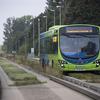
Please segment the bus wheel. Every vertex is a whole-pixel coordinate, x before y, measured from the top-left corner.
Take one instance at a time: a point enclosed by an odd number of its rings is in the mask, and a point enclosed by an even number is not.
[[[45,65],[45,60],[43,58],[41,62],[43,69]]]
[[[100,75],[100,71],[95,71],[92,73],[99,75]]]
[[[47,66],[51,66],[50,65],[49,63],[50,63],[48,58],[47,62]]]
[[[69,73],[67,71],[63,71],[63,75],[67,75],[68,77]]]
[[[54,66],[54,60],[52,58],[52,69]]]

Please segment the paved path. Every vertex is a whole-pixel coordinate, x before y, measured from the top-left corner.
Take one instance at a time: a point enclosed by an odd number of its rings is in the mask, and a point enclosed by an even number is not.
[[[99,88],[100,88],[100,83],[88,83],[95,86]]]
[[[47,81],[47,83],[35,85],[23,86],[18,87],[8,86],[7,83],[6,79],[2,72],[0,70],[0,75],[2,79],[3,91],[3,96],[2,100],[92,100],[92,99],[82,94],[72,90],[66,87],[52,81],[45,77],[41,75],[28,70],[28,73],[29,72],[30,72],[36,75],[40,80]],[[19,67],[23,69],[22,67],[20,65]],[[25,70],[26,70],[28,69],[24,69]]]

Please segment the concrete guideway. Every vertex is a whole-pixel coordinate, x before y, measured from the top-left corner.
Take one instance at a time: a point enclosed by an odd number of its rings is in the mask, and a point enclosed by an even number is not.
[[[88,84],[93,85],[99,88],[100,88],[100,83],[90,83]]]
[[[6,72],[5,74],[1,67],[0,68],[0,77],[2,84],[2,90],[3,88],[2,93],[2,100],[25,100],[21,93],[20,92],[17,88],[18,87],[12,87],[14,86],[11,87],[7,85],[12,85],[13,83],[6,74]]]
[[[30,73],[32,73],[37,76],[37,78],[41,80],[42,81],[47,81],[47,83],[35,85],[21,86],[20,87],[8,86],[7,82],[4,75],[1,72],[0,70],[0,75],[2,79],[3,91],[3,96],[2,100],[92,100],[92,99],[78,92],[72,90],[64,86],[50,80],[48,78],[36,73],[32,71],[27,70],[29,69],[24,68],[19,65],[16,67],[20,66],[19,67],[25,70]],[[15,63],[11,62],[9,63],[13,63],[13,64]]]
[[[23,96],[20,92],[16,87],[9,87],[7,88],[3,87],[3,89],[2,100],[25,100]]]
[[[65,86],[77,91],[90,97],[96,100],[100,100],[100,94],[95,91],[93,91],[88,88],[82,87],[73,83],[72,81],[72,83],[68,81],[52,76],[49,76],[51,80],[52,80]]]
[[[0,78],[4,77],[6,82],[3,83],[5,84],[6,83],[5,87],[6,86],[9,85],[13,85],[14,83],[15,82],[11,81],[7,75],[1,67],[0,65],[0,76],[3,76]]]
[[[92,100],[92,99],[84,95],[72,90],[61,85],[50,80],[49,79],[48,83],[46,83],[42,85],[34,85],[28,86],[18,87],[18,88],[21,92],[23,95],[25,99],[26,100]]]

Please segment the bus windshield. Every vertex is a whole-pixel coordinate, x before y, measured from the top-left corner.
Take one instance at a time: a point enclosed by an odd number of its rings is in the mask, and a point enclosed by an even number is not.
[[[99,35],[97,34],[88,34],[84,33],[80,34],[82,33],[75,34],[61,33],[60,36],[60,48],[63,55],[67,57],[74,58],[86,58],[90,57],[88,58],[95,56],[99,51]]]

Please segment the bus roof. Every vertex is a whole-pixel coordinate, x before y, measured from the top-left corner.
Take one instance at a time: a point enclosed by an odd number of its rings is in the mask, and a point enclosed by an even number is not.
[[[83,26],[81,25],[93,26],[100,28],[100,26],[89,24],[70,24],[66,25],[58,25],[50,27],[49,30],[53,30],[58,29],[61,27],[68,26],[73,26],[78,25]]]
[[[82,26],[82,25],[87,26],[94,26],[99,28],[100,30],[100,27],[96,25],[88,24],[70,24],[66,25],[57,25],[50,27],[48,31],[44,32],[43,31],[40,35],[40,37],[45,37],[55,34],[55,32],[53,31],[57,30],[62,27],[69,26],[79,26],[77,25]],[[50,33],[50,34],[49,35],[49,33]]]
[[[61,27],[65,26],[67,25],[55,25],[57,26],[53,26],[49,28],[49,30],[53,30],[58,29]]]

